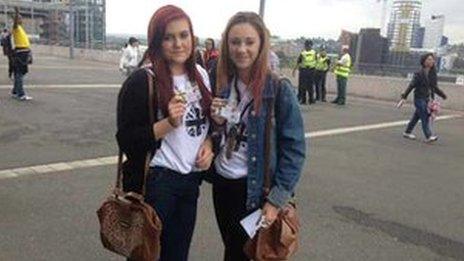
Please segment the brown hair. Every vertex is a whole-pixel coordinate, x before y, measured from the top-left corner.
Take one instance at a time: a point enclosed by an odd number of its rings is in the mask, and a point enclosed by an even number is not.
[[[270,42],[269,32],[260,16],[253,12],[238,12],[230,19],[222,36],[220,51],[220,56],[218,61],[217,76],[217,87],[220,93],[221,88],[225,88],[227,85],[237,73],[236,68],[230,57],[228,45],[228,35],[232,27],[238,24],[246,23],[251,25],[257,31],[260,38],[260,49],[257,57],[252,66],[251,73],[252,77],[250,86],[254,100],[254,104],[255,110],[259,111],[262,101],[262,93],[265,86],[266,77],[270,73],[268,65]]]
[[[147,38],[148,42],[148,48],[145,52],[143,62],[150,62],[153,66],[159,90],[159,98],[160,108],[166,116],[168,104],[174,93],[172,86],[172,76],[168,63],[164,57],[162,50],[162,45],[167,25],[174,20],[183,19],[188,21],[192,44],[192,49],[190,55],[186,61],[185,66],[189,80],[194,81],[198,84],[202,97],[201,104],[205,115],[209,115],[209,109],[212,97],[204,84],[202,76],[196,67],[193,44],[194,42],[194,35],[191,21],[189,17],[181,8],[171,5],[167,5],[158,9],[152,16],[148,26]]]

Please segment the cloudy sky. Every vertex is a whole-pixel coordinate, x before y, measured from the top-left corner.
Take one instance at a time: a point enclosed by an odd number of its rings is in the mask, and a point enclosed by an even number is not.
[[[374,0],[266,0],[265,21],[272,34],[283,38],[312,37],[337,38],[342,28],[356,32],[363,27],[380,27],[381,4]],[[201,37],[208,37],[219,38],[229,18],[236,12],[245,10],[259,12],[259,0],[133,0],[129,1],[113,0],[107,0],[107,32],[111,34],[119,33],[130,34],[146,34],[147,23],[154,11],[161,6],[167,4],[174,4],[184,9],[192,18],[195,33]],[[422,15],[422,23],[433,14],[442,14],[446,15],[445,35],[450,37],[451,43],[464,42],[464,7],[463,0],[423,0]]]

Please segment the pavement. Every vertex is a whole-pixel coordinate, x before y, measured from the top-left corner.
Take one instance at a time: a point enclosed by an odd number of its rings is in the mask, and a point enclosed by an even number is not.
[[[464,260],[464,140],[462,136],[464,125],[464,111],[443,110],[442,118],[433,125],[440,138],[435,144],[424,144],[420,126],[415,129],[418,140],[412,141],[402,138],[401,134],[412,112],[410,104],[396,110],[393,102],[350,97],[345,107],[324,103],[301,107],[307,139],[307,159],[297,190],[297,201],[302,225],[300,250],[292,260],[431,260]],[[35,100],[22,102],[9,98],[9,80],[6,73],[5,58],[0,61],[0,106],[0,260],[125,260],[102,248],[100,243],[96,210],[108,194],[115,180],[116,167],[114,160],[117,150],[114,136],[115,130],[116,99],[119,86],[123,80],[115,65],[37,56],[26,80],[26,90]],[[190,260],[222,260],[223,249],[213,211],[210,185],[205,183],[201,187],[197,223],[190,252]]]

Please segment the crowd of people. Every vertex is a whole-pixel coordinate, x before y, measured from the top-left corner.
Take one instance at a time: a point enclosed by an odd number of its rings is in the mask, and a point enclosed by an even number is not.
[[[352,63],[348,46],[342,46],[342,54],[339,60],[331,67],[331,61],[323,47],[317,52],[313,48],[313,42],[310,40],[306,40],[304,44],[304,49],[299,55],[295,66],[291,74],[295,77],[295,73],[298,68],[298,101],[303,105],[316,103],[316,101],[327,102],[326,97],[326,83],[327,73],[331,70],[333,71],[336,77],[337,87],[337,97],[331,102],[340,105],[345,105],[346,99],[346,90],[347,80],[351,71]]]
[[[352,64],[348,46],[342,46],[342,56],[332,64],[325,50],[313,51],[311,40],[305,41],[305,48],[300,55],[293,73],[299,68],[298,95],[294,95],[293,88],[287,81],[279,81],[279,76],[274,72],[276,55],[271,53],[269,32],[260,16],[252,12],[238,12],[230,19],[225,29],[218,50],[212,38],[205,39],[205,50],[199,46],[199,39],[195,38],[190,18],[183,10],[175,6],[168,5],[156,10],[148,25],[148,48],[138,66],[132,70],[119,93],[117,117],[117,141],[122,152],[126,154],[124,185],[126,191],[140,191],[144,184],[143,175],[146,156],[149,152],[149,175],[146,181],[146,200],[158,213],[163,225],[161,237],[161,260],[187,260],[195,224],[200,182],[204,180],[212,182],[214,211],[224,246],[224,260],[250,260],[243,250],[249,236],[240,224],[241,220],[258,209],[262,209],[262,225],[267,228],[275,221],[280,212],[293,198],[306,156],[306,145],[302,118],[299,104],[326,102],[326,75],[333,69],[337,83],[337,97],[331,102],[341,105],[346,105],[346,87]],[[447,98],[436,86],[436,73],[433,69],[433,56],[425,58],[422,62],[424,69],[414,77],[413,81],[402,97],[405,99],[410,91],[415,88],[415,102],[417,110],[403,136],[413,139],[411,132],[418,120],[422,120],[425,135],[429,141],[436,139],[427,127],[426,104],[431,93],[436,93]],[[270,191],[264,191],[263,187],[266,165],[273,171]],[[147,105],[150,82],[155,86],[155,99],[153,112]],[[275,124],[266,125],[267,116],[274,117]],[[274,135],[266,141],[268,127]],[[151,122],[150,115],[156,118]]]
[[[204,49],[199,46],[199,39],[195,37],[190,17],[181,9],[171,4],[157,9],[147,27],[148,49],[142,54],[138,39],[131,37],[123,51],[118,68],[127,76],[118,94],[116,139],[120,149],[125,155],[123,184],[124,190],[142,193],[142,187],[146,187],[145,201],[155,209],[163,224],[161,239],[161,260],[187,260],[195,224],[200,183],[205,179],[213,184],[214,212],[224,246],[224,260],[249,260],[242,249],[249,237],[241,225],[241,220],[258,209],[262,209],[262,222],[264,229],[274,223],[283,208],[293,200],[306,156],[306,144],[303,121],[299,104],[326,102],[326,76],[333,69],[337,82],[337,97],[332,102],[339,105],[346,105],[346,88],[352,65],[348,47],[343,45],[341,58],[332,63],[324,48],[316,52],[311,41],[306,41],[304,49],[299,56],[293,74],[298,70],[298,96],[289,82],[279,79],[279,58],[271,49],[270,34],[261,17],[254,12],[238,12],[229,19],[218,48],[214,39],[208,37],[204,42]],[[446,99],[446,95],[437,87],[437,78],[433,53],[421,59],[422,70],[416,74],[408,88],[401,96],[404,100],[414,88],[414,102],[416,110],[404,134],[405,138],[414,139],[413,129],[420,119],[428,142],[438,140],[429,127],[429,103],[435,93]],[[24,92],[23,79],[31,62],[30,42],[22,25],[21,16],[16,8],[11,34],[6,28],[2,34],[3,51],[9,62],[8,76],[14,80],[11,96],[21,101],[33,99]],[[270,191],[264,191],[263,186],[267,168],[272,172]],[[148,178],[144,180],[147,152],[149,172]],[[154,98],[152,112],[146,103]],[[154,85],[154,95],[149,96],[150,85]],[[268,128],[272,128],[270,137],[266,134]],[[266,124],[271,117],[273,124]]]
[[[279,81],[279,77],[272,72],[269,65],[270,39],[269,32],[260,16],[251,12],[239,12],[232,17],[225,29],[219,50],[215,49],[214,39],[205,40],[206,50],[198,50],[189,16],[181,9],[170,4],[157,10],[153,15],[148,26],[148,48],[140,65],[125,81],[119,94],[117,120],[117,140],[120,148],[126,154],[124,185],[126,191],[141,191],[146,153],[150,152],[149,174],[146,184],[146,201],[156,210],[163,224],[161,239],[161,260],[187,260],[195,223],[199,186],[204,176],[213,184],[214,211],[224,245],[224,260],[249,260],[242,248],[249,237],[240,224],[240,220],[261,207],[263,224],[268,227],[275,221],[279,213],[292,199],[304,163],[306,144],[304,136],[303,122],[298,103],[291,86],[287,81]],[[152,112],[147,106],[149,81],[153,81],[155,92],[155,106]],[[270,191],[263,191],[265,165],[272,169],[272,185]],[[265,141],[266,118],[271,116],[275,118],[272,137]],[[154,122],[149,120],[151,114],[155,116]],[[271,156],[265,158],[266,148]],[[207,74],[215,67],[215,74]]]

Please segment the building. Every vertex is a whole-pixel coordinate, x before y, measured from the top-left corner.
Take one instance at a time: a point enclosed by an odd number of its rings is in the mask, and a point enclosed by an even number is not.
[[[390,20],[388,25],[388,29],[387,36],[391,43],[390,49],[395,52],[400,51],[406,52],[409,51],[414,42],[413,39],[417,38],[419,34],[420,28],[420,20],[422,4],[420,0],[394,0],[391,13]]]
[[[432,49],[436,50],[437,49],[441,46],[444,29],[445,20],[445,16],[443,15],[432,15],[425,23],[425,28],[424,42],[423,47],[428,49]]]
[[[415,34],[411,45],[411,48],[423,48],[424,37],[425,33],[425,27],[420,27]]]
[[[383,65],[386,61],[388,57],[389,51],[389,40],[381,35],[381,30],[377,28],[365,28],[361,29],[358,35],[358,40],[356,48],[356,54],[354,60],[354,64],[358,73],[369,74],[375,74],[379,71],[383,70]]]
[[[354,33],[344,30],[342,30],[341,34],[338,40],[341,46],[348,46],[349,48],[349,53],[352,58],[353,61],[357,60],[356,59],[356,53],[358,42],[358,34]]]
[[[69,46],[71,41],[71,32],[73,32],[74,46],[92,48],[98,48],[106,46],[106,24],[105,20],[106,14],[105,4],[106,0],[75,0],[71,1],[67,0],[11,0],[0,6],[0,26],[9,27],[14,23],[9,15],[13,13],[14,7],[18,7],[23,18],[23,23],[27,32],[34,42],[39,42],[37,43]],[[73,26],[71,31],[71,24]]]

